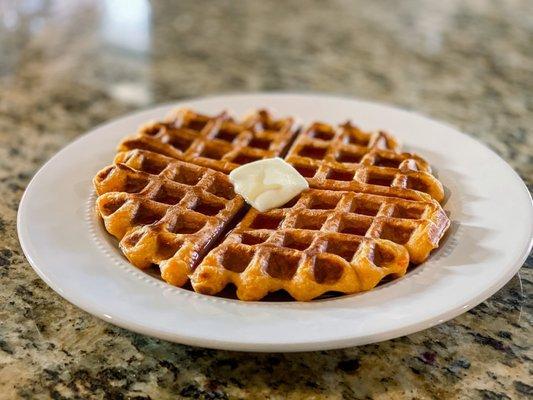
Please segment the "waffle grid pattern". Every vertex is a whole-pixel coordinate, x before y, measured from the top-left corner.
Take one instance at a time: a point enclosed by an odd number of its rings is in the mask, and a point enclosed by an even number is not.
[[[428,163],[416,155],[399,152],[398,142],[389,134],[364,132],[348,123],[337,127],[315,122],[297,136],[286,158],[309,182],[311,188],[283,207],[262,213],[252,208],[242,217],[236,215],[246,210],[243,198],[235,194],[226,174],[240,165],[261,159],[284,155],[295,136],[297,128],[292,118],[276,119],[262,109],[237,122],[226,113],[211,117],[185,109],[179,109],[162,122],[153,122],[142,127],[136,135],[121,141],[113,164],[100,171],[93,180],[98,196],[96,204],[107,230],[120,240],[120,249],[132,263],[143,270],[158,264],[163,280],[180,287],[190,280],[194,289],[199,293],[216,294],[229,284],[235,284],[239,299],[259,300],[270,292],[285,289],[295,300],[309,300],[328,292],[354,293],[372,288],[385,278],[402,276],[410,263],[418,264],[426,260],[449,226],[449,220],[438,202],[443,198],[442,186],[432,175]],[[240,223],[231,231],[232,223],[240,219]]]
[[[107,230],[120,240],[120,248],[129,260],[139,268],[144,269],[154,264],[159,265],[163,279],[172,284],[181,286],[187,282],[192,269],[209,247],[224,231],[227,225],[244,205],[244,200],[233,192],[233,188],[226,175],[215,171],[146,151],[136,150],[118,154],[113,165],[102,170],[95,177],[94,184],[99,196],[97,200],[97,210],[102,217]]]
[[[313,123],[299,135],[286,158],[287,162],[294,166],[308,181],[311,187],[332,190],[346,190],[401,197],[411,199],[424,199],[423,192],[440,202],[444,196],[442,185],[431,173],[431,169],[428,163],[417,155],[398,152],[399,146],[395,139],[383,132],[368,133],[360,130],[349,123],[336,127],[322,123]]]
[[[417,256],[427,257],[429,250],[435,247],[433,232],[437,228],[435,210],[436,204],[409,201],[357,193],[310,190],[305,192],[296,200],[282,208],[261,213],[252,208],[229,236],[199,264],[191,278],[193,288],[200,293],[213,294],[217,293],[230,283],[236,285],[238,297],[244,300],[258,300],[270,292],[282,289],[298,300],[309,300],[329,291],[335,291],[351,293],[371,289],[387,276],[399,277],[405,274],[409,260],[408,252],[414,243],[425,241],[425,253],[420,255],[414,250]]]
[[[291,141],[295,133],[295,125],[292,118],[274,119],[266,110],[260,110],[250,115],[239,122],[230,117],[226,112],[212,117],[196,113],[187,109],[179,109],[168,117],[164,122],[156,122],[148,124],[142,127],[137,134],[122,141],[119,147],[119,151],[126,151],[134,149],[144,149],[227,173],[241,165],[262,159],[274,157],[282,154]]]

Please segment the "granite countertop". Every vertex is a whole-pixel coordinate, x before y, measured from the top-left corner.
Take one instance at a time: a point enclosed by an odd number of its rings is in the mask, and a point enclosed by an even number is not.
[[[530,0],[486,1],[356,1],[342,0],[289,2],[281,1],[142,1],[6,1],[0,8],[0,398],[211,399],[385,399],[416,398],[519,399],[533,396],[531,330],[532,258],[501,291],[466,314],[429,330],[387,342],[342,350],[291,354],[253,354],[210,350],[174,344],[126,331],[101,321],[66,302],[39,279],[23,256],[16,234],[17,205],[29,180],[41,165],[64,145],[92,127],[116,116],[161,102],[214,93],[263,90],[320,91],[345,94],[413,109],[451,124],[481,140],[511,164],[528,184],[533,181],[533,18],[533,4]]]

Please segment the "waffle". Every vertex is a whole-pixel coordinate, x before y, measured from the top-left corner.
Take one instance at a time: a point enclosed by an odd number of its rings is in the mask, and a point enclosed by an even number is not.
[[[292,118],[275,119],[266,111],[260,110],[239,121],[224,113],[214,116],[202,115],[187,109],[178,109],[163,121],[145,124],[137,133],[121,142],[113,164],[100,171],[93,180],[98,196],[96,207],[108,231],[120,241],[119,246],[130,262],[143,270],[157,264],[164,280],[173,285],[182,286],[190,281],[195,292],[216,295],[229,284],[237,286],[237,296],[243,300],[259,300],[271,292],[284,290],[297,300],[310,300],[327,292],[354,293],[371,289],[385,279],[404,275],[409,265],[423,263],[439,242],[449,225],[449,220],[439,204],[443,197],[442,184],[432,175],[430,165],[420,156],[401,152],[397,140],[384,132],[367,133],[348,123],[336,127],[321,123],[313,123],[296,137],[297,127]],[[286,161],[293,165],[308,181],[311,187],[283,207],[262,213],[246,206],[241,196],[236,195],[227,174],[240,165],[261,159],[285,155]]]
[[[225,112],[212,117],[199,114],[187,109],[182,108],[169,115],[164,122],[153,122],[142,127],[137,134],[122,141],[119,146],[119,151],[126,151],[134,149],[144,149],[227,173],[241,165],[261,159],[274,157],[282,154],[291,141],[295,133],[295,124],[292,118],[274,119],[266,110],[260,110],[248,116],[242,121],[236,121]]]
[[[298,198],[282,208],[261,213],[254,209],[250,210],[239,224],[218,247],[211,251],[195,270],[191,278],[192,285],[195,291],[206,294],[215,294],[231,283],[237,287],[237,296],[243,300],[259,300],[270,292],[285,290],[296,300],[310,300],[327,292],[353,293],[373,289],[385,276],[398,277],[404,275],[408,266],[410,254],[416,261],[422,261],[437,244],[447,225],[447,219],[437,202],[419,202],[359,193],[315,190],[311,189],[302,193]]]
[[[369,133],[360,130],[349,123],[336,127],[321,123],[313,123],[300,134],[286,156],[286,161],[292,165],[308,180],[310,187],[331,190],[344,190],[399,197],[415,200],[427,200],[429,196],[440,202],[445,198],[442,184],[432,175],[429,164],[419,156],[408,153],[398,153],[399,145],[395,139],[383,132]]]
[[[235,194],[231,183],[225,174],[144,150],[134,150],[129,152],[121,152],[116,156],[114,164],[103,169],[95,177],[93,182],[98,196],[96,203],[97,210],[103,219],[107,231],[120,240],[120,248],[130,262],[141,269],[145,269],[155,264],[160,267],[162,278],[170,284],[181,286],[185,284],[194,266],[205,254],[214,241],[226,230],[228,224],[243,207],[244,203],[243,199]]]

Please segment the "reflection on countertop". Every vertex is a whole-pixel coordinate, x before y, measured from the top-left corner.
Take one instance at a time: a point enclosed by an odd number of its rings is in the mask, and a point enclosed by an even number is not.
[[[454,320],[416,334],[378,344],[342,350],[294,354],[248,354],[187,347],[132,333],[100,321],[64,301],[37,277],[22,254],[16,235],[16,210],[24,188],[38,168],[61,147],[95,125],[122,114],[157,103],[213,93],[270,90],[331,92],[391,103],[448,122],[480,139],[508,161],[529,184],[533,178],[532,148],[533,36],[533,3],[528,0],[471,1],[351,1],[339,0],[294,2],[202,1],[153,1],[135,0],[79,1],[10,1],[0,4],[0,286],[0,398],[129,398],[134,399],[197,398],[205,399],[274,398],[301,399],[314,398],[470,398],[493,399],[524,398],[533,394],[530,378],[531,311],[525,299],[532,290],[532,260],[494,297]]]

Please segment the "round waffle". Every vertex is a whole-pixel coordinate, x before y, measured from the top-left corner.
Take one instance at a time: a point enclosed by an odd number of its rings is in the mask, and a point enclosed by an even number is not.
[[[120,240],[120,249],[134,265],[144,269],[157,264],[164,280],[173,285],[182,286],[190,280],[195,291],[214,295],[230,284],[237,286],[237,296],[244,300],[259,300],[271,292],[284,290],[297,300],[309,300],[328,292],[354,293],[371,289],[386,278],[403,276],[409,265],[422,263],[437,246],[449,225],[449,220],[439,204],[444,196],[442,185],[432,174],[429,164],[417,155],[399,152],[399,145],[395,138],[383,132],[365,133],[349,123],[337,126],[316,122],[300,132],[292,118],[276,119],[262,109],[237,122],[226,113],[210,117],[180,108],[162,122],[153,122],[142,127],[137,134],[122,141],[113,164],[100,171],[93,180],[98,196],[96,205],[107,230]],[[242,197],[236,195],[226,174],[240,165],[275,156],[285,157],[308,181],[311,188],[281,208],[261,213],[246,206]]]

